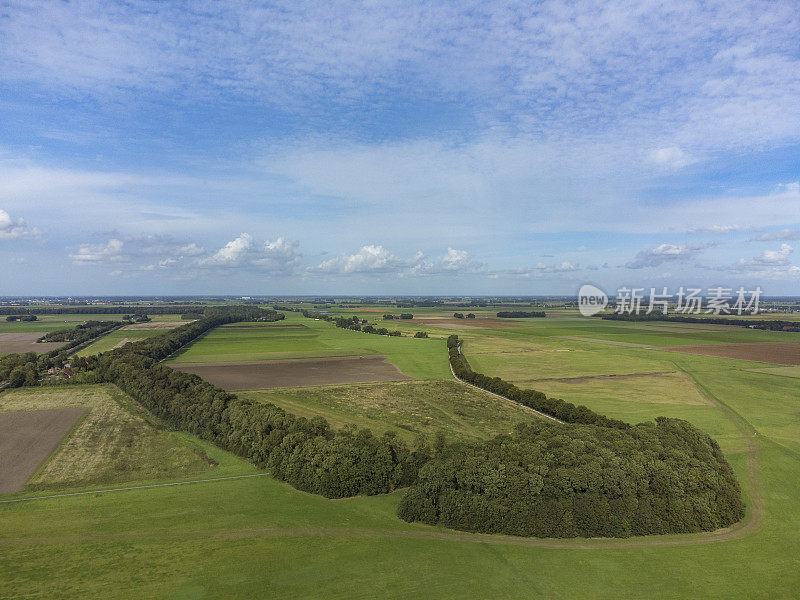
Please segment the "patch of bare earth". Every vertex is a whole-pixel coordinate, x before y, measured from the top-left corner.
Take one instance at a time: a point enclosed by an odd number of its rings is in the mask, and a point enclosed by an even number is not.
[[[38,343],[35,341],[45,335],[45,332],[21,332],[17,333],[0,333],[0,355],[5,354],[33,352],[40,353],[44,353],[64,346],[67,342],[46,342]]]
[[[800,365],[800,342],[762,342],[760,343],[743,343],[716,345],[684,346],[664,347],[659,349],[666,351],[736,359],[791,366]]]
[[[80,407],[71,407],[62,409],[25,411],[19,411],[0,413],[0,493],[8,493],[20,490],[39,467],[58,445],[61,440],[70,430],[87,409]]]
[[[240,363],[206,363],[169,365],[175,369],[183,372],[195,374],[212,384],[228,391],[283,387],[292,387],[352,383],[362,383],[407,380],[412,378],[402,373],[394,364],[387,362],[385,356],[377,355],[371,355],[362,357],[346,357],[280,360]]]

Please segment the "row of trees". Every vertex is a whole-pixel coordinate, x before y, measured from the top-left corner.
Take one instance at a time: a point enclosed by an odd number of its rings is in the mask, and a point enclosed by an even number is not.
[[[458,312],[453,314],[454,318],[460,319],[464,319],[466,317],[463,313]],[[477,316],[473,313],[468,313],[466,316],[467,320],[468,319],[473,319]]]
[[[430,458],[430,452],[424,445],[411,450],[404,442],[390,433],[377,438],[370,430],[349,428],[334,432],[325,419],[297,417],[273,405],[242,399],[213,386],[197,376],[176,371],[158,362],[208,330],[223,324],[244,320],[280,320],[284,315],[271,311],[241,307],[207,312],[204,318],[159,335],[102,354],[78,365],[74,382],[112,382],[170,425],[196,435],[249,460],[299,489],[332,498],[356,495],[385,493],[409,484],[415,479],[419,467]]]
[[[39,342],[64,342],[64,341],[81,343],[88,341],[126,324],[126,322],[112,321],[99,321],[91,320],[84,323],[76,325],[75,327],[56,330],[49,332],[37,340]]]
[[[6,322],[13,322],[17,321],[28,322],[38,321],[38,317],[35,315],[11,315],[6,317]]]
[[[402,336],[402,332],[398,330],[391,331],[386,328],[381,327],[377,327],[371,324],[365,324],[356,316],[350,317],[336,317],[333,321],[337,327],[366,333],[398,337]]]
[[[397,318],[403,320],[409,320],[413,319],[413,314],[409,313],[401,313],[398,317],[393,314],[388,313],[383,315],[383,320],[392,320]]]
[[[53,367],[61,367],[68,361],[69,357],[82,347],[91,343],[99,337],[123,325],[125,322],[111,321],[91,321],[68,329],[63,329],[48,333],[37,341],[66,341],[65,345],[58,349],[42,354],[38,354],[34,352],[9,354],[0,357],[0,384],[5,387],[17,387],[34,385],[40,380],[41,374]]]
[[[447,338],[447,343],[450,359],[450,363],[456,376],[466,382],[524,405],[568,423],[581,423],[621,429],[629,428],[628,424],[622,421],[610,418],[595,412],[583,405],[575,405],[560,399],[547,397],[543,392],[529,389],[521,389],[513,384],[498,377],[492,377],[473,371],[462,351],[462,345],[457,335],[452,335]]]
[[[519,425],[514,435],[502,435],[483,443],[464,443],[447,446],[420,469],[419,476],[402,499],[397,514],[403,519],[469,531],[543,537],[624,537],[639,535],[698,532],[729,526],[744,517],[740,489],[733,472],[715,441],[687,422],[676,419],[659,418],[654,422],[642,424],[624,430],[584,425],[551,425],[540,421]]]
[[[632,321],[668,321],[686,323],[733,325],[757,329],[775,331],[800,332],[800,324],[796,321],[789,321],[765,319],[736,319],[721,317],[694,317],[686,315],[666,315],[662,313],[653,312],[649,314],[617,313],[601,314],[601,318],[605,320]]]
[[[543,311],[501,311],[496,313],[497,318],[542,318],[546,317],[546,313]]]

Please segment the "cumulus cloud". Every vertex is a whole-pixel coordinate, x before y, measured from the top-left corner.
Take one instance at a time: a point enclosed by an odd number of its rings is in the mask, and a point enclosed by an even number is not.
[[[228,243],[211,256],[205,259],[200,260],[200,265],[215,266],[240,266],[253,247],[253,241],[250,233],[243,233],[236,238]]]
[[[449,247],[443,256],[431,259],[419,250],[411,259],[401,258],[380,245],[366,245],[353,254],[340,256],[324,261],[308,271],[312,273],[343,274],[368,273],[393,273],[399,276],[419,276],[475,273],[483,270],[483,265],[471,259],[466,251]]]
[[[740,268],[777,267],[790,265],[790,257],[793,251],[793,247],[788,244],[783,243],[778,250],[767,250],[756,256],[750,259],[740,259],[737,265]]]
[[[112,238],[107,243],[94,245],[90,244],[82,244],[76,252],[69,254],[69,258],[76,264],[82,265],[99,264],[110,262],[118,262],[123,260],[123,251],[124,243],[118,239]]]
[[[408,263],[390,252],[381,245],[367,245],[360,248],[355,254],[343,255],[322,262],[311,271],[322,273],[381,273],[396,272],[407,268]]]
[[[625,267],[631,269],[639,269],[658,266],[666,262],[681,261],[687,260],[698,255],[706,246],[701,244],[691,245],[676,245],[664,243],[656,247],[639,251],[632,260],[626,263]]]
[[[279,236],[275,241],[271,241],[267,240],[264,244],[261,257],[254,260],[252,263],[270,274],[279,275],[287,275],[293,272],[298,266],[301,260],[301,255],[297,250],[298,244]]]
[[[483,271],[484,265],[471,259],[467,251],[454,249],[448,246],[446,253],[437,259],[429,259],[420,252],[415,256],[408,272],[413,275],[431,275],[464,273],[475,273]]]
[[[40,236],[40,231],[36,228],[29,227],[22,218],[13,219],[5,210],[0,209],[0,239],[11,239],[36,238]]]

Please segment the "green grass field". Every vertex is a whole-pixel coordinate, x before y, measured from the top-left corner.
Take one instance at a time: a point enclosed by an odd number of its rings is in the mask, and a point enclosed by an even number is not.
[[[274,323],[256,323],[225,326],[213,330],[178,353],[171,362],[182,363],[240,362],[278,359],[307,358],[377,354],[384,355],[404,373],[410,376],[425,379],[450,377],[445,345],[440,339],[395,338],[340,329],[327,322],[307,319],[295,313],[287,313],[286,320]]]
[[[88,495],[0,505],[0,597],[27,598],[143,597],[160,598],[530,598],[633,599],[648,598],[795,599],[800,589],[800,401],[796,376],[763,364],[564,339],[565,321],[549,319],[517,329],[458,332],[473,367],[519,380],[616,417],[636,422],[662,414],[688,419],[717,438],[743,486],[748,509],[745,521],[728,532],[607,540],[542,540],[466,534],[400,521],[394,514],[402,493],[333,501],[306,494],[266,477]],[[397,421],[383,410],[369,412],[380,393],[358,393],[359,386],[252,392],[253,396],[311,411],[326,408],[333,418],[360,414],[363,424],[379,427]],[[349,352],[359,344],[397,343],[397,349],[380,351],[400,366],[409,342],[423,342],[444,355],[442,341],[382,338],[338,330],[326,323],[291,318],[287,322],[307,325],[318,341]],[[241,330],[231,329],[214,350],[220,356],[264,352],[287,351],[280,335],[262,342],[235,341]],[[253,474],[252,465],[209,447],[207,453],[221,464],[211,472]],[[641,331],[616,332],[617,324],[591,321],[592,334],[637,344]],[[687,333],[685,339],[727,339],[729,335],[756,334],[738,341],[756,341],[761,332],[721,330]],[[562,381],[556,379],[663,371],[663,375]],[[205,345],[211,334],[187,350],[181,359]],[[405,404],[401,395],[386,394],[382,397]],[[454,398],[438,396],[444,409]]]

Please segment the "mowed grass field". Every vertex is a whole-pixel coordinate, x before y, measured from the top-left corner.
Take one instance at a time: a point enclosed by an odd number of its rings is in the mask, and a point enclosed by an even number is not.
[[[748,508],[744,523],[730,532],[608,540],[543,540],[464,534],[400,521],[394,514],[402,493],[331,501],[297,491],[267,477],[5,504],[0,504],[0,597],[28,598],[139,597],[164,598],[553,598],[697,598],[754,599],[797,598],[800,584],[800,398],[796,376],[770,371],[787,368],[751,362],[565,339],[562,319],[546,319],[515,329],[458,331],[473,367],[492,375],[501,375],[634,423],[663,414],[688,419],[716,437],[742,483]],[[377,428],[398,420],[387,410],[370,411],[399,401],[404,412],[403,394],[373,390],[363,385],[252,392],[254,398],[282,402],[298,410],[330,410],[331,420],[360,413],[364,424]],[[213,457],[230,473],[255,474],[253,466],[219,451]],[[591,321],[594,335],[634,343],[641,331],[604,333],[601,327],[617,324]],[[460,402],[444,385],[431,403],[449,411]],[[728,328],[713,331],[688,331],[678,345],[699,334],[731,344]],[[401,343],[405,340],[341,331],[321,322],[336,333]],[[442,353],[446,353],[440,340],[427,340]],[[425,381],[396,385],[428,385]]]
[[[178,363],[210,363],[239,362],[304,358],[317,358],[370,355],[375,354],[384,355],[406,375],[423,379],[450,377],[445,344],[441,339],[431,339],[395,338],[340,329],[327,322],[304,318],[296,313],[286,313],[286,320],[273,323],[245,323],[222,326],[211,331],[176,354],[169,362]]]

